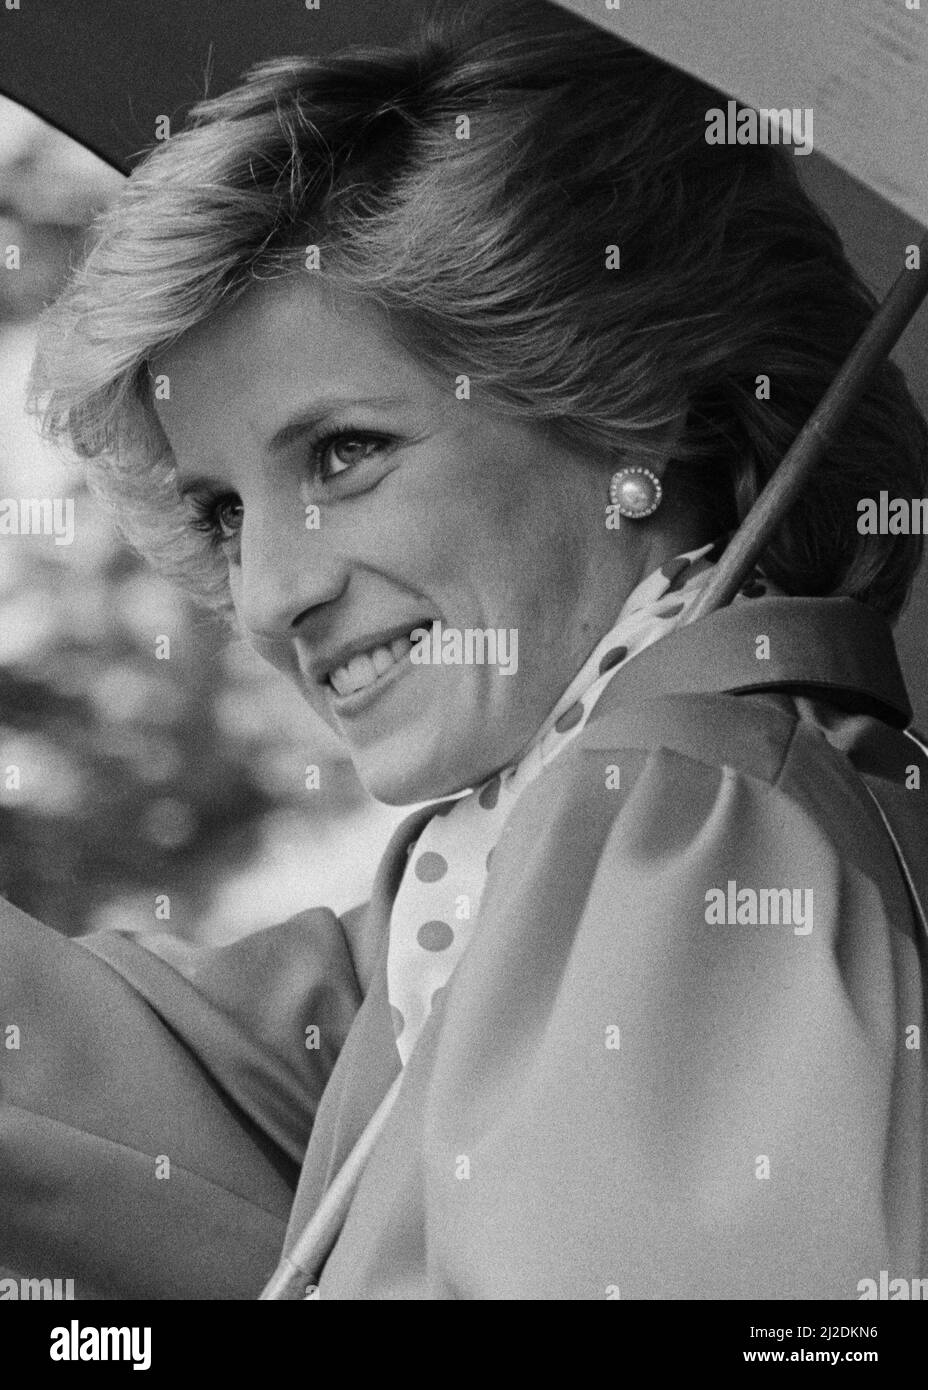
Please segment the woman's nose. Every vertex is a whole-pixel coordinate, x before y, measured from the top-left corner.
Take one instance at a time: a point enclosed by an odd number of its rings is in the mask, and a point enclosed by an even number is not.
[[[337,554],[325,532],[324,514],[297,501],[293,506],[254,504],[245,507],[240,536],[239,571],[233,592],[240,621],[249,635],[259,639],[278,639],[292,636],[297,625],[307,614],[336,599],[347,584],[348,571],[345,559]]]

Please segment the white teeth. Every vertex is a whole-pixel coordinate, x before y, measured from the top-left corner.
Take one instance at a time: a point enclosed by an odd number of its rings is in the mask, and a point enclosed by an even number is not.
[[[347,668],[343,667],[339,667],[331,672],[329,676],[330,683],[338,695],[345,695],[351,693],[353,688],[350,683]]]
[[[352,689],[358,690],[372,683],[376,678],[376,673],[369,655],[365,654],[360,654],[352,657],[347,664],[347,672]]]
[[[353,693],[372,684],[392,666],[406,657],[411,650],[412,644],[409,637],[397,637],[389,645],[379,645],[366,653],[354,656],[347,663],[333,670],[329,676],[329,680],[336,693],[343,696]]]

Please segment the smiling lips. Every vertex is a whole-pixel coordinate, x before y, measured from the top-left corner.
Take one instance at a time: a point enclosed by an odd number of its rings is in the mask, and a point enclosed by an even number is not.
[[[396,664],[406,659],[411,650],[413,644],[409,636],[398,636],[388,643],[378,645],[365,652],[352,656],[347,663],[333,669],[328,675],[328,682],[336,694],[343,697],[355,693],[372,685]],[[416,631],[424,625],[417,624],[409,630]]]

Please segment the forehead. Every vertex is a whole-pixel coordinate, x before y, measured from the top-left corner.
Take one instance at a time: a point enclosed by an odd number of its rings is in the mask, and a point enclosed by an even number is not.
[[[148,363],[152,382],[167,376],[170,390],[155,393],[154,408],[170,439],[178,432],[196,437],[198,423],[211,430],[215,413],[233,408],[238,415],[247,417],[256,429],[273,427],[278,417],[326,396],[363,398],[403,393],[426,394],[433,388],[422,368],[393,340],[384,311],[341,294],[302,274],[255,284],[236,300],[194,327]]]

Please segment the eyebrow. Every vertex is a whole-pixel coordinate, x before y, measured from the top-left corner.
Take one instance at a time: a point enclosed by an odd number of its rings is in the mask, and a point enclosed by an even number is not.
[[[339,408],[365,406],[394,406],[411,403],[409,396],[384,396],[364,398],[331,396],[319,399],[310,406],[294,415],[274,433],[269,443],[270,452],[278,452],[316,426],[330,414]]]
[[[318,425],[338,409],[367,406],[395,406],[412,404],[412,398],[406,395],[361,397],[332,395],[321,397],[295,414],[274,432],[268,446],[271,452],[278,453]],[[216,487],[216,479],[206,474],[198,474],[180,483],[181,497]]]

